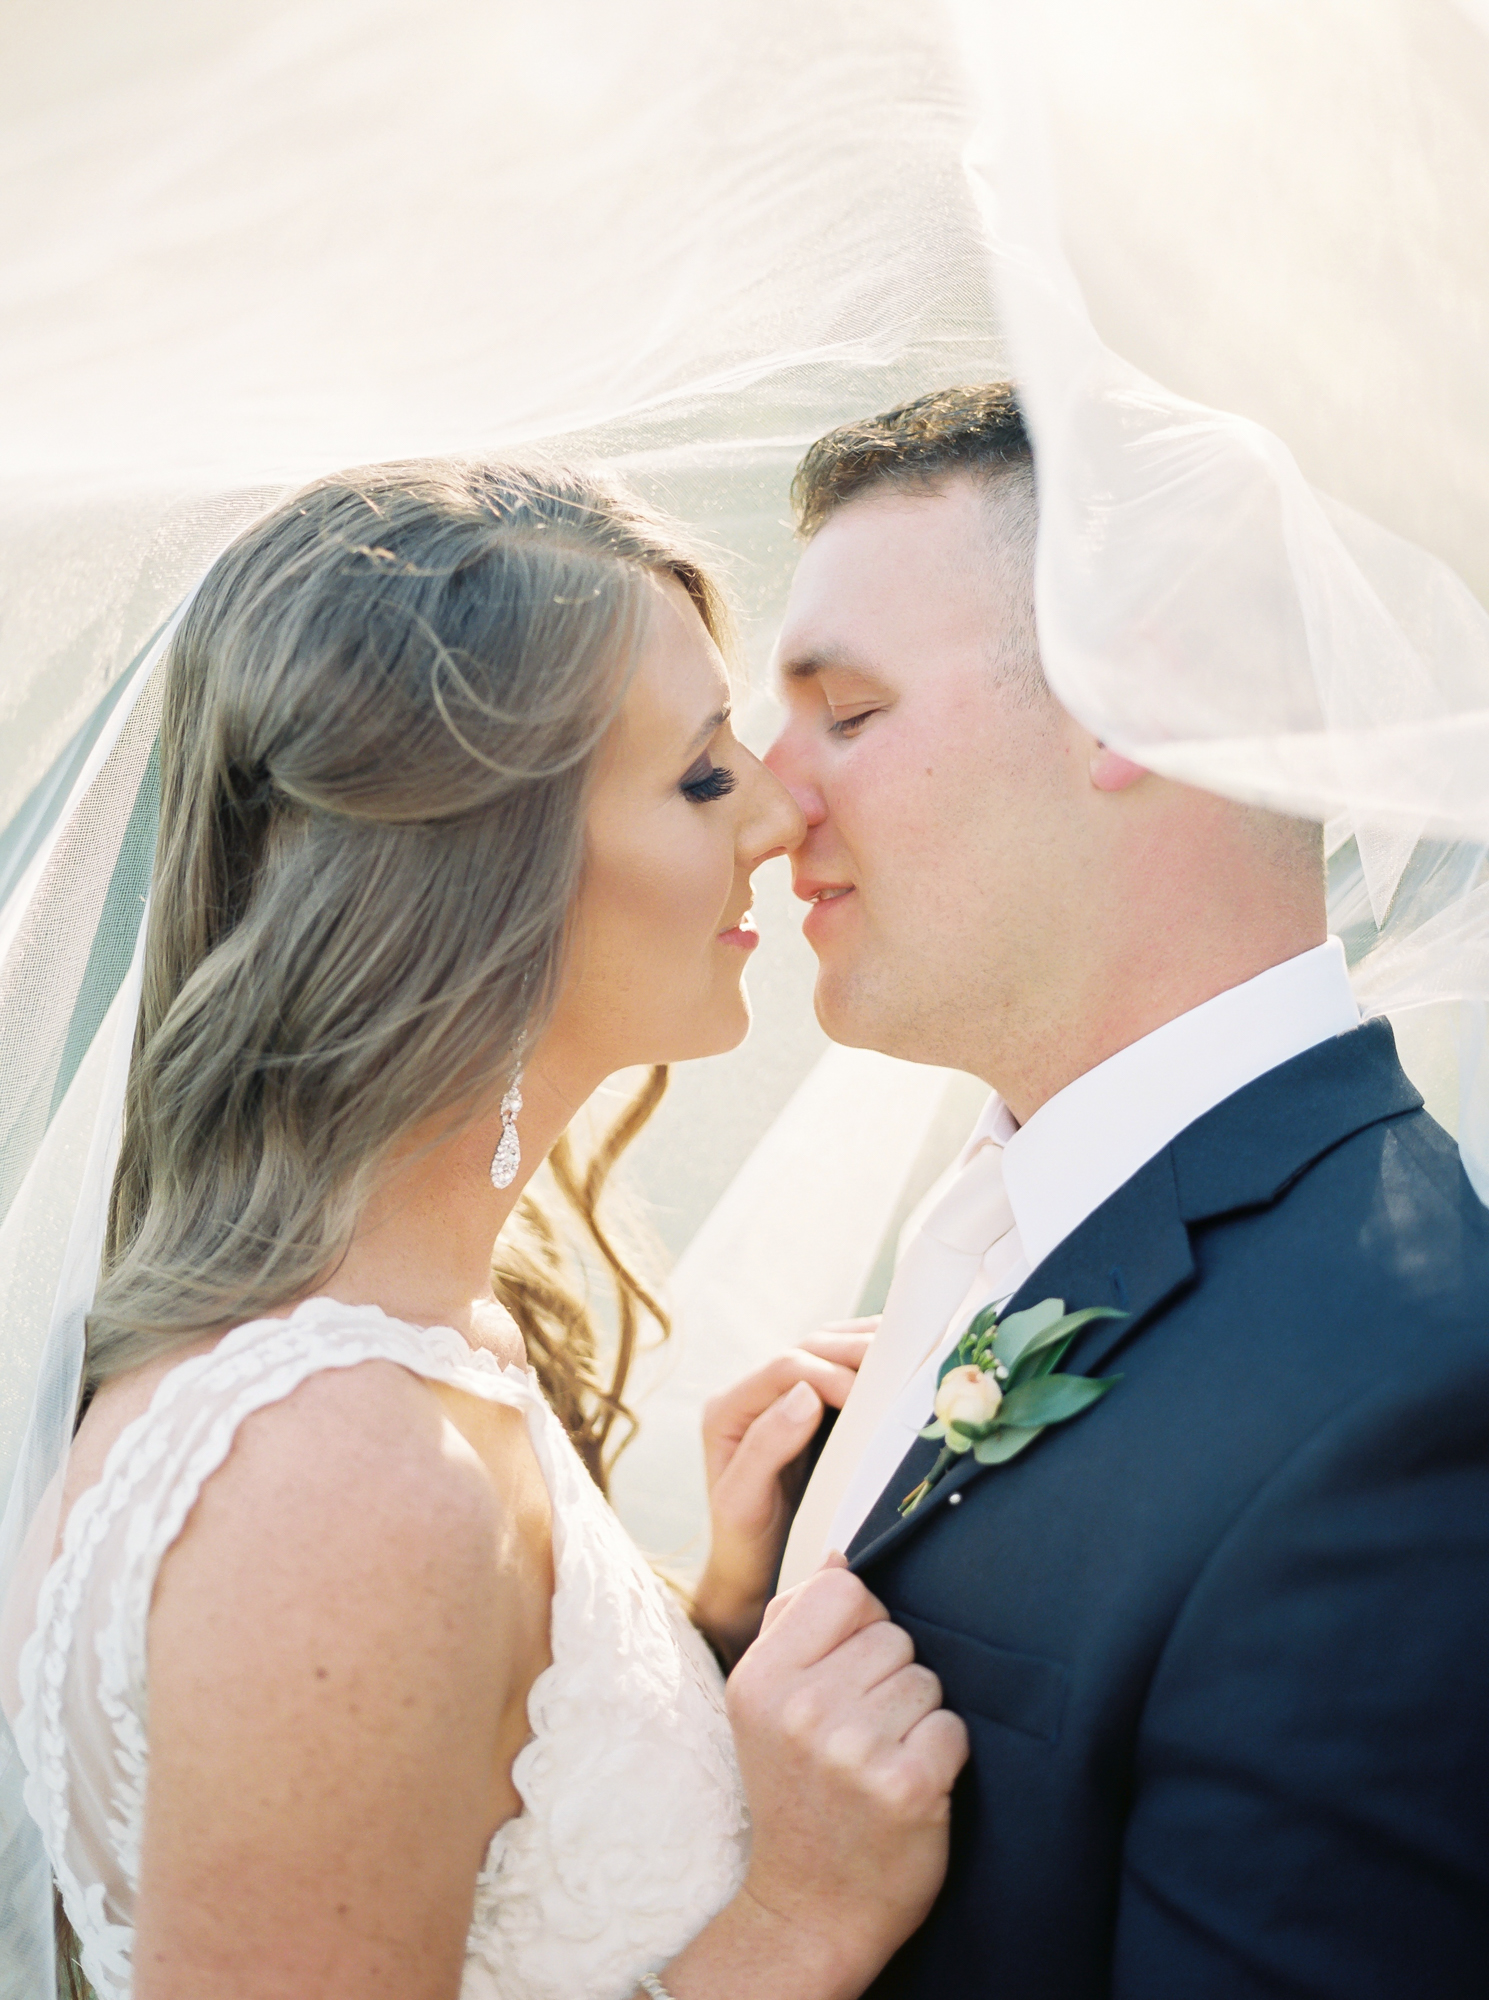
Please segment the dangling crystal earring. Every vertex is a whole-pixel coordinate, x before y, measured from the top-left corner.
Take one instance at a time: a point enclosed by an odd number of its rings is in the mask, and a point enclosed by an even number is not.
[[[501,1131],[499,1141],[491,1162],[490,1176],[493,1187],[500,1191],[509,1187],[516,1177],[521,1161],[520,1141],[515,1121],[523,1106],[521,1086],[522,1071],[519,1066],[500,1103]]]

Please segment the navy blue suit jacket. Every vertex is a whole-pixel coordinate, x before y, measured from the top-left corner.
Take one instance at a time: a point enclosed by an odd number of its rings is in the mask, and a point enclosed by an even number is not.
[[[905,1628],[971,1731],[971,1759],[954,1796],[952,1869],[932,1915],[871,1990],[921,2000],[1243,2000],[1302,1995],[1339,2000],[1440,2000],[1489,1995],[1489,1216],[1398,1063],[1389,1027],[1379,1022],[1315,1048],[1244,1088],[1182,1133],[1050,1254],[1012,1301],[1121,1306],[1130,1317],[1088,1327],[1063,1369],[1123,1377],[1100,1403],[1000,1468],[964,1459],[908,1521],[895,1511],[937,1449],[917,1444],[848,1551],[854,1567]]]

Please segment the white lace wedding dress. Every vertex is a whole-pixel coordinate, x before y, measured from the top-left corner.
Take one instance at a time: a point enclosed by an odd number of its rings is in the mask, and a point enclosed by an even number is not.
[[[316,1373],[377,1358],[523,1411],[552,1502],[556,1586],[551,1621],[552,1659],[529,1696],[531,1736],[512,1769],[524,1810],[494,1835],[477,1882],[461,2000],[618,2000],[677,1951],[731,1897],[743,1874],[749,1832],[715,1663],[677,1604],[648,1568],[588,1476],[531,1375],[472,1348],[454,1331],[398,1323],[377,1310],[312,1299],[287,1319],[250,1322],[164,1377],[148,1410],[118,1437],[99,1482],[76,1500],[38,1601],[38,1621],[20,1656],[17,1734],[29,1774],[27,1791],[99,2000],[127,2000],[149,1752],[146,1627],[155,1575],[208,1477],[224,1461],[239,1423]]]

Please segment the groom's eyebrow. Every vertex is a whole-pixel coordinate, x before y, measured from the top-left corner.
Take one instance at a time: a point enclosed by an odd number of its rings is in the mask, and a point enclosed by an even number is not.
[[[781,670],[783,678],[795,681],[807,681],[826,671],[854,667],[856,663],[846,654],[831,648],[819,648],[782,663]]]
[[[781,679],[786,682],[807,682],[826,672],[837,672],[852,675],[867,681],[879,682],[881,678],[861,656],[850,649],[828,646],[814,648],[798,656],[781,660],[778,670]]]

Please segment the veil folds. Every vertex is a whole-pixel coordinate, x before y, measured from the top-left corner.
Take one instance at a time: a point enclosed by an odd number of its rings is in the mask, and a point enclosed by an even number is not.
[[[1037,593],[1041,646],[1053,687],[1080,720],[1153,770],[1326,822],[1332,909],[1367,1013],[1392,1013],[1407,1061],[1489,1199],[1489,616],[1489,274],[1489,17],[1481,0],[945,0],[742,0],[393,5],[391,0],[147,0],[123,16],[96,0],[66,0],[10,24],[0,133],[0,1187],[0,1492],[20,1461],[0,1546],[7,1568],[62,1451],[97,1249],[88,1223],[106,1185],[154,826],[154,671],[162,629],[220,547],[293,484],[335,467],[403,455],[551,450],[607,459],[716,542],[733,577],[757,694],[744,726],[769,733],[762,672],[793,557],[785,491],[797,457],[822,429],[941,385],[1015,373],[1035,441],[1041,508]],[[765,871],[754,1036],[742,1054],[686,1070],[635,1154],[675,1266],[676,1351],[615,1482],[619,1504],[654,1547],[685,1539],[702,1495],[690,1412],[697,1394],[823,1319],[873,1301],[897,1226],[970,1122],[966,1081],[825,1045],[808,1012],[811,967],[778,878]],[[0,2000],[46,1991],[45,1871],[27,1840],[12,1764],[0,1789]]]

